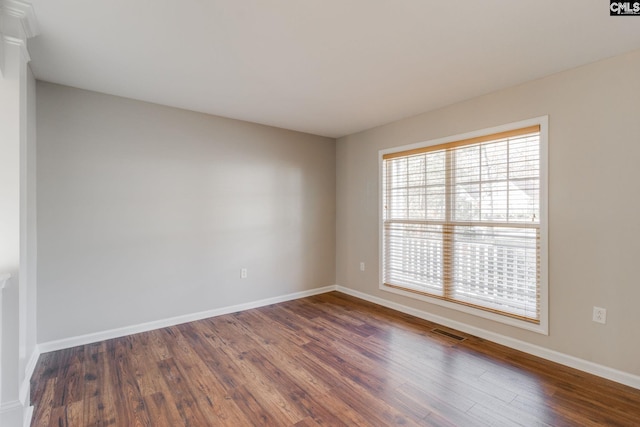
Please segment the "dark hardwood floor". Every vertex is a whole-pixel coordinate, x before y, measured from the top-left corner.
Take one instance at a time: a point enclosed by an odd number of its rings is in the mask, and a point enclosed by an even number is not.
[[[35,406],[33,426],[317,426],[384,426],[388,425],[479,426],[541,426],[640,425],[640,391],[543,360],[339,293],[325,294],[41,355],[32,380],[32,401]],[[434,327],[466,337],[463,341],[431,331]]]

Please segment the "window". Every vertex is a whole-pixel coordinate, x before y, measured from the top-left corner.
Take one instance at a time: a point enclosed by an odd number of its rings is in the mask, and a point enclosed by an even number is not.
[[[486,131],[399,149],[381,152],[382,214],[382,288],[408,295],[420,295],[433,302],[536,331],[546,333],[546,206],[543,202],[546,198],[546,117]]]

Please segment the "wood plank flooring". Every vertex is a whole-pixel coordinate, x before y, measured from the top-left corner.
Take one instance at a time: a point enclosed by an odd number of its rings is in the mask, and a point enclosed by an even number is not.
[[[32,380],[33,426],[383,426],[392,425],[415,426],[557,426],[640,426],[640,391],[546,361],[336,292],[325,294],[41,355]],[[435,327],[467,338],[461,341],[431,331]]]

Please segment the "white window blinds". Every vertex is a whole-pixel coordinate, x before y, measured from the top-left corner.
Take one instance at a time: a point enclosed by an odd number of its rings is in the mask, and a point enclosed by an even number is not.
[[[529,127],[450,143],[383,155],[383,279],[385,285],[491,311],[535,323],[540,322],[540,126]]]

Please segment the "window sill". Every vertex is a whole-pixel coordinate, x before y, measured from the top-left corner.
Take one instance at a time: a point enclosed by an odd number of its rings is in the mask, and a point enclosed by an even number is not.
[[[381,284],[380,287],[381,290],[417,300],[426,302],[444,307],[461,312],[490,320],[504,324],[544,335],[549,335],[548,326],[548,321],[546,313],[541,313],[541,318],[539,324],[529,322],[472,307],[451,302],[422,294],[404,290],[394,287]]]

